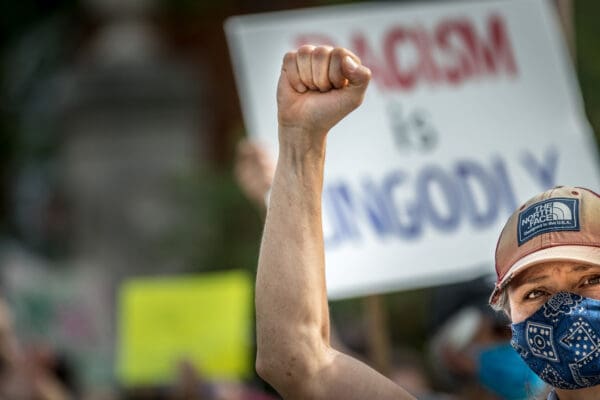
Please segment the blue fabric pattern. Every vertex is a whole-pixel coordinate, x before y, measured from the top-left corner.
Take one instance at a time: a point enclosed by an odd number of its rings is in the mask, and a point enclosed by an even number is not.
[[[511,344],[533,371],[543,380],[555,388],[566,389],[577,389],[600,385],[600,301],[582,297],[572,293],[561,292],[552,297],[537,311],[523,322],[512,325],[513,336]]]

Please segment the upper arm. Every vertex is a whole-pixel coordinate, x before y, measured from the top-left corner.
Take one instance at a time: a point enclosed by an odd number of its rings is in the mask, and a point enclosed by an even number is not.
[[[320,400],[333,399],[356,400],[374,399],[381,400],[402,400],[415,399],[410,394],[390,380],[362,362],[350,356],[327,347],[318,363],[312,363],[313,367],[306,376],[289,377],[288,383],[282,382],[274,386],[285,399]]]

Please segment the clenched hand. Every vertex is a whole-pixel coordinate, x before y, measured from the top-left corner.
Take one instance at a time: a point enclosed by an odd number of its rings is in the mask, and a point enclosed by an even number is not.
[[[278,118],[280,129],[280,144],[291,144],[300,143],[310,145],[322,142],[330,129],[337,123],[362,103],[371,75],[370,70],[361,64],[361,60],[348,49],[306,45],[285,55],[277,90]]]

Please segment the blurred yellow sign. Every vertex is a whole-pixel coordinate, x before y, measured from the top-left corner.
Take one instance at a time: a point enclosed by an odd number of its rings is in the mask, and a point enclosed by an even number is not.
[[[241,271],[234,271],[181,277],[133,279],[123,284],[120,291],[119,308],[119,338],[118,373],[121,383],[128,385],[158,384],[172,381],[178,363],[185,360],[196,366],[202,375],[208,378],[231,379],[247,377],[251,370],[251,357],[252,339],[251,335],[252,283],[248,274]]]

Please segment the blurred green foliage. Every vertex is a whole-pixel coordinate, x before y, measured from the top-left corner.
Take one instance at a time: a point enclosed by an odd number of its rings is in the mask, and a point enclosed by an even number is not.
[[[160,245],[163,253],[178,254],[191,271],[203,271],[219,269],[243,268],[255,271],[257,262],[263,215],[243,196],[230,170],[209,169],[180,177],[174,181],[174,192],[181,215],[186,216],[180,222],[164,239]]]
[[[600,16],[600,2],[593,0],[576,0],[574,4],[577,63],[577,72],[580,84],[582,94],[584,99],[586,112],[594,131],[600,149],[600,52],[597,45],[600,41],[600,25],[597,20]]]
[[[55,125],[44,112],[31,113],[31,108],[40,110],[40,102],[36,92],[48,77],[52,75],[63,62],[69,47],[64,44],[73,42],[63,40],[73,25],[70,20],[78,14],[78,0],[24,0],[7,4],[0,13],[0,236],[15,236],[16,232],[12,215],[13,209],[11,193],[20,170],[31,166],[39,166],[51,161],[59,142],[55,129]]]

